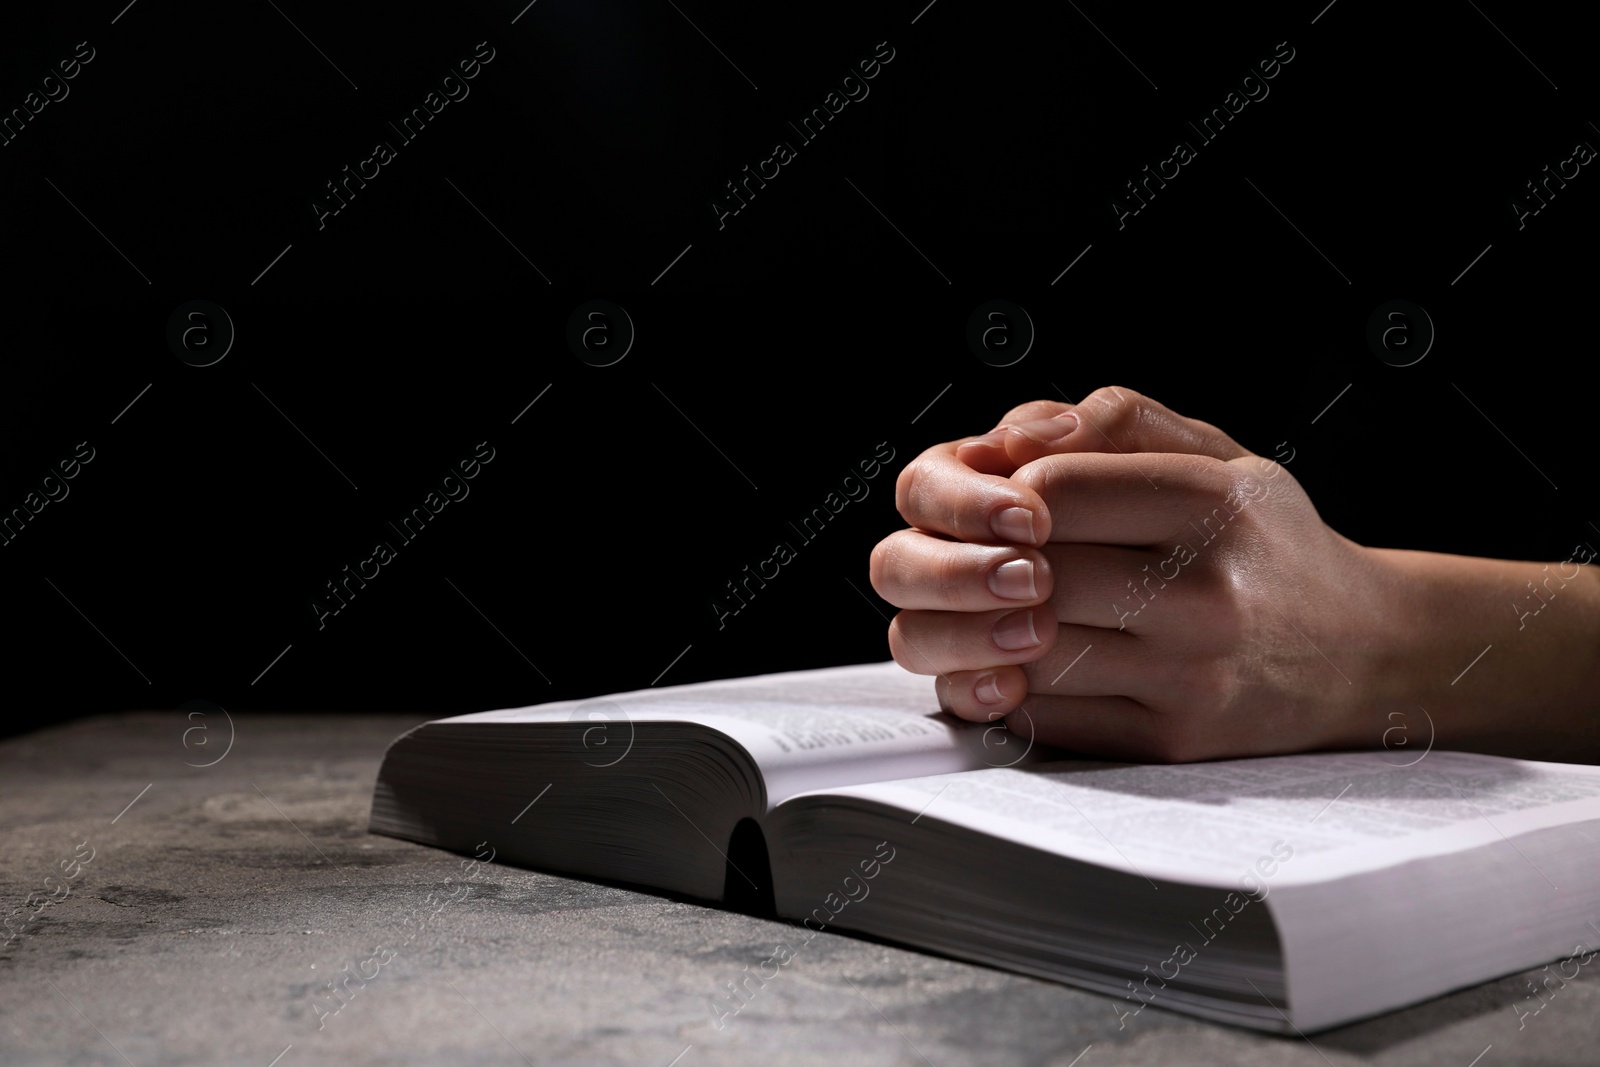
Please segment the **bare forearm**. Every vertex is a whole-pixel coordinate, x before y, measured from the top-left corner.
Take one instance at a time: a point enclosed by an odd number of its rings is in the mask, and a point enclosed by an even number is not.
[[[1600,763],[1600,572],[1577,559],[1550,565],[1398,550],[1372,549],[1374,561],[1393,578],[1390,599],[1393,618],[1374,621],[1379,638],[1374,649],[1386,693],[1382,708],[1425,708],[1436,732],[1435,747],[1478,751],[1527,758]],[[1408,741],[1419,746],[1428,735],[1414,712]],[[1383,722],[1373,721],[1368,729],[1383,730],[1397,722],[1385,710]]]

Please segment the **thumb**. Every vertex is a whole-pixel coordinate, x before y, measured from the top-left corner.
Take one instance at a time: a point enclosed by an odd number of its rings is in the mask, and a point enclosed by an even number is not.
[[[1202,455],[1228,461],[1252,454],[1212,424],[1181,416],[1165,406],[1131,389],[1107,386],[1086,396],[1081,402],[1051,418],[1012,424],[1005,432],[1004,443],[1009,460],[1019,466],[1048,455],[1087,452],[1152,452]]]

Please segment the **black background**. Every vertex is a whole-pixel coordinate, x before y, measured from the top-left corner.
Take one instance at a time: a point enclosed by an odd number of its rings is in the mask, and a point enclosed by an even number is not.
[[[96,457],[0,551],[7,731],[89,714],[210,701],[231,709],[455,713],[700,679],[886,658],[887,607],[870,592],[867,552],[894,527],[893,473],[929,444],[989,430],[1013,404],[1125,385],[1220,426],[1258,454],[1283,454],[1333,527],[1362,543],[1559,560],[1594,529],[1592,255],[1598,179],[1586,167],[1519,230],[1511,200],[1582,140],[1600,145],[1588,40],[1555,17],[1507,5],[1431,5],[1426,14],[1358,0],[1218,10],[1081,5],[605,3],[211,3],[113,2],[8,9],[0,47],[0,107],[8,113],[84,40],[96,55],[0,154],[6,351],[0,376],[0,510],[8,514],[80,440]],[[482,440],[496,456],[453,504],[320,629],[313,601]],[[708,200],[760,159],[880,41],[895,50],[868,88],[721,229]],[[1110,201],[1179,140],[1285,40],[1295,56],[1222,133],[1120,229]],[[626,307],[638,334],[625,359],[605,368],[580,361],[564,339],[573,308],[595,298]],[[1038,337],[1019,363],[991,367],[967,347],[967,316],[991,298],[1026,307]],[[208,368],[185,364],[165,340],[173,309],[199,298],[225,307],[237,334],[228,356]],[[1391,367],[1365,341],[1368,315],[1394,298],[1425,307],[1438,337],[1420,363]],[[788,530],[884,441],[897,457],[810,545]],[[495,58],[409,145],[389,129],[483,40]],[[320,229],[309,203],[384,139],[397,157]],[[721,628],[711,600],[784,539],[798,556]]]

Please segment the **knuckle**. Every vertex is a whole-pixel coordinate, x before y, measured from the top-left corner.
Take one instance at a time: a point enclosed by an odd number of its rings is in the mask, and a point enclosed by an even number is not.
[[[933,493],[936,480],[933,475],[942,457],[940,453],[941,446],[936,445],[926,449],[902,468],[896,478],[895,491],[897,508],[912,526],[917,525],[911,516],[927,505],[927,501]]]
[[[1065,476],[1061,457],[1047,456],[1027,463],[1017,469],[1012,476],[1012,481],[1034,491],[1038,495],[1048,500],[1051,492],[1058,489]]]
[[[1080,408],[1088,408],[1090,417],[1099,431],[1120,445],[1133,449],[1140,449],[1145,430],[1152,420],[1158,406],[1137,391],[1117,386],[1106,386],[1094,391],[1080,404]]]
[[[1209,456],[1182,457],[1191,467],[1196,506],[1204,513],[1213,514],[1224,508],[1224,514],[1236,514],[1243,509],[1246,501],[1259,495],[1260,482],[1244,468]]]
[[[1012,481],[1030,490],[1044,502],[1050,513],[1052,530],[1071,530],[1081,494],[1072,492],[1073,471],[1081,469],[1066,456],[1050,456],[1026,464],[1013,474]]]
[[[919,483],[921,476],[921,459],[913,461],[904,468],[897,477],[895,491],[896,507],[903,518],[909,523],[915,525],[914,514],[914,505],[919,489]]]
[[[941,628],[934,615],[925,610],[907,609],[899,612],[891,622],[889,630],[890,647],[893,658],[904,668],[912,673],[922,675],[938,675],[942,666],[948,667],[950,635]]]
[[[1223,502],[1237,510],[1243,507],[1245,502],[1256,497],[1262,485],[1260,479],[1246,467],[1213,459],[1208,465],[1215,472],[1218,488],[1222,491]]]
[[[910,657],[912,645],[905,635],[905,622],[907,613],[902,611],[891,620],[888,630],[888,637],[891,654],[895,661],[908,670],[918,673],[916,664]]]
[[[875,545],[869,557],[869,580],[875,592],[886,599],[890,591],[887,580],[892,550],[889,539],[886,538]]]
[[[1029,549],[1017,554],[1015,558],[1030,560],[1033,564],[1036,590],[1040,598],[1048,599],[1054,595],[1054,571],[1050,556],[1038,549]]]
[[[1036,400],[1017,406],[1008,411],[997,425],[1011,425],[1053,417],[1060,412],[1070,410],[1070,405],[1059,401],[1043,400]]]
[[[964,594],[969,584],[970,569],[958,553],[946,552],[940,554],[930,568],[932,581],[940,602],[948,608],[959,609],[966,599]]]

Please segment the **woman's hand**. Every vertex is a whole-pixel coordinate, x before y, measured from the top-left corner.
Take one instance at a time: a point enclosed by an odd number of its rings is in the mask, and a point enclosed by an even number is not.
[[[1256,456],[1210,425],[1185,418],[1130,390],[1109,387],[1074,405],[1039,402],[1013,410],[995,432],[929,448],[899,475],[896,503],[911,528],[891,535],[872,552],[871,578],[880,595],[902,609],[889,628],[892,654],[907,670],[936,675],[942,705],[975,722],[1005,717],[1008,727],[1041,742],[1112,758],[1178,761],[1342,747],[1375,748],[1403,715],[1416,750],[1431,740],[1437,716],[1457,747],[1529,750],[1507,736],[1503,701],[1516,691],[1506,680],[1450,693],[1449,678],[1511,622],[1502,607],[1537,565],[1362,548],[1327,527],[1296,480],[1278,463]],[[1600,591],[1591,574],[1571,598],[1588,623],[1568,632],[1565,648],[1593,639]],[[1567,671],[1574,685],[1593,684],[1595,654],[1590,644],[1587,673]],[[1593,743],[1593,715],[1581,722]]]

